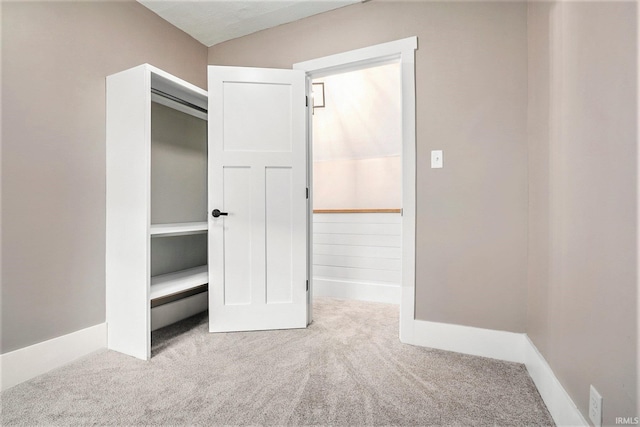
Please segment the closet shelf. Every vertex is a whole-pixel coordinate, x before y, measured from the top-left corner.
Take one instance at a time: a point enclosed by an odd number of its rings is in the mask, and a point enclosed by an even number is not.
[[[191,289],[208,283],[208,269],[206,265],[153,277],[151,279],[150,300],[171,295]]]
[[[206,221],[202,222],[173,223],[163,224],[152,224],[150,228],[150,234],[152,237],[173,236],[189,235],[192,234],[206,233],[208,229],[208,225]]]

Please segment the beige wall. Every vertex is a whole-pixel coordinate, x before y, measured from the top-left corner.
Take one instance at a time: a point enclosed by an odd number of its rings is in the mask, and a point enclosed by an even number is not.
[[[217,45],[209,49],[209,64],[291,68],[294,63],[401,38],[418,36],[419,49],[416,53],[417,127],[417,253],[416,316],[420,319],[520,332],[525,329],[527,202],[527,159],[526,132],[527,62],[526,3],[444,2],[389,2],[376,0],[336,10]],[[430,152],[434,149],[444,149],[445,169],[430,169]]]
[[[637,367],[637,251],[636,247],[637,189],[637,94],[638,72],[636,63],[637,21],[634,2],[570,2],[558,7],[546,2],[536,2],[529,5],[529,219],[529,259],[527,332],[583,414],[588,420],[589,385],[593,384],[604,398],[604,424],[614,426],[616,417],[638,417]]]
[[[1,352],[6,352],[104,322],[105,315],[105,76],[147,62],[206,89],[206,48],[137,3],[128,2],[2,2],[2,335]]]

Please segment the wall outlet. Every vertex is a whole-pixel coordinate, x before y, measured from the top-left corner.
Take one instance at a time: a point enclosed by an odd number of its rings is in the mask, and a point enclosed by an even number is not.
[[[591,384],[590,389],[589,412],[589,417],[594,424],[595,427],[602,427],[602,411],[603,399],[596,389]]]

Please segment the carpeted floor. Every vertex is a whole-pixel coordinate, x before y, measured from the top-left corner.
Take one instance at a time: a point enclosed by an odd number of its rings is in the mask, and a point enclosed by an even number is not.
[[[1,425],[354,425],[486,425],[515,426],[554,425],[524,365],[400,344],[398,337],[398,307],[393,305],[317,298],[314,307],[315,322],[305,330],[209,334],[206,313],[154,332],[152,361],[145,362],[111,351],[101,351],[69,365],[2,392]]]

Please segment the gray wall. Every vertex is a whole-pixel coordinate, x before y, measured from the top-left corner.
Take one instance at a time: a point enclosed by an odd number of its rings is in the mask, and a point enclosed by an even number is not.
[[[152,102],[151,107],[151,214],[151,224],[207,221],[207,121],[157,103]]]
[[[229,41],[209,48],[209,64],[291,68],[293,63],[411,36],[418,36],[419,49],[416,54],[417,128],[417,253],[416,316],[420,319],[519,332],[525,331],[527,203],[527,148],[526,141],[527,71],[527,7],[525,3],[393,2],[374,1],[340,9]],[[432,149],[444,149],[445,168],[432,170],[429,166]]]
[[[2,278],[2,353],[105,322],[105,76],[147,62],[206,89],[207,48],[134,1],[121,2],[2,2]]]
[[[527,332],[584,415],[588,419],[589,385],[593,384],[604,398],[604,423],[613,426],[616,417],[638,417],[637,326],[637,172],[637,29],[636,6],[631,2],[568,2],[560,8],[546,2],[534,2],[529,5],[529,200],[529,259]]]

